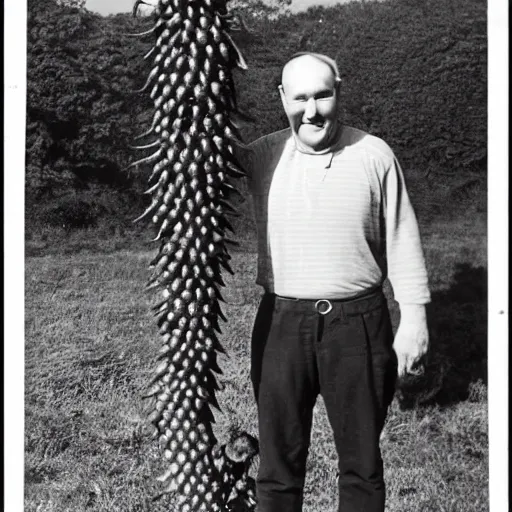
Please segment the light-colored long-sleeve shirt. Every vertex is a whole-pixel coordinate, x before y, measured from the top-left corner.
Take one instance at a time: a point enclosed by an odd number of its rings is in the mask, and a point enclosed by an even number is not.
[[[308,154],[298,150],[290,129],[272,133],[253,142],[242,159],[249,176],[249,187],[253,197],[258,239],[258,265],[257,282],[267,290],[283,296],[312,299],[335,299],[356,297],[382,285],[385,278],[389,277],[396,300],[402,304],[424,304],[430,301],[427,276],[416,218],[408,197],[401,169],[392,151],[384,141],[355,128],[344,126],[340,132],[337,143],[323,153]]]

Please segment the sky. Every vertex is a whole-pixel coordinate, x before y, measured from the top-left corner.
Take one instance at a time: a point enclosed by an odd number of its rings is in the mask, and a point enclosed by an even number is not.
[[[113,14],[124,12],[130,12],[134,4],[134,0],[87,0],[85,6],[88,10],[102,14],[102,15]]]
[[[86,0],[86,8],[91,11],[99,13],[103,15],[112,14],[131,11],[134,4],[134,0]],[[339,3],[347,3],[353,0],[292,0],[290,7],[291,11],[295,12],[306,9],[313,5],[333,5]],[[149,4],[152,0],[148,0]]]

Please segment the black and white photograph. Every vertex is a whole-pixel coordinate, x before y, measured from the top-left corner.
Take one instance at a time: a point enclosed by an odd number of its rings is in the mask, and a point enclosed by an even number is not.
[[[5,2],[4,171],[4,316],[5,511],[42,512],[504,512],[508,510],[508,11],[496,0],[28,0]]]

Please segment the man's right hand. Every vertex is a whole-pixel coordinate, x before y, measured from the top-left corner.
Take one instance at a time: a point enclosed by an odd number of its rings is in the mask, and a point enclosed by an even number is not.
[[[401,317],[400,324],[396,333],[393,347],[397,356],[398,362],[398,376],[402,377],[410,373],[414,373],[414,368],[426,353],[429,345],[429,335],[427,325],[425,305],[418,305],[413,304],[401,306]]]

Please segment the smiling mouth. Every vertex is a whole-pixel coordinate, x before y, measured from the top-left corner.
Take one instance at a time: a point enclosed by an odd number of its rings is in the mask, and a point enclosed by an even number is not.
[[[320,122],[305,122],[307,123],[302,123],[303,125],[316,127],[319,128],[323,128],[325,124],[326,123]]]

